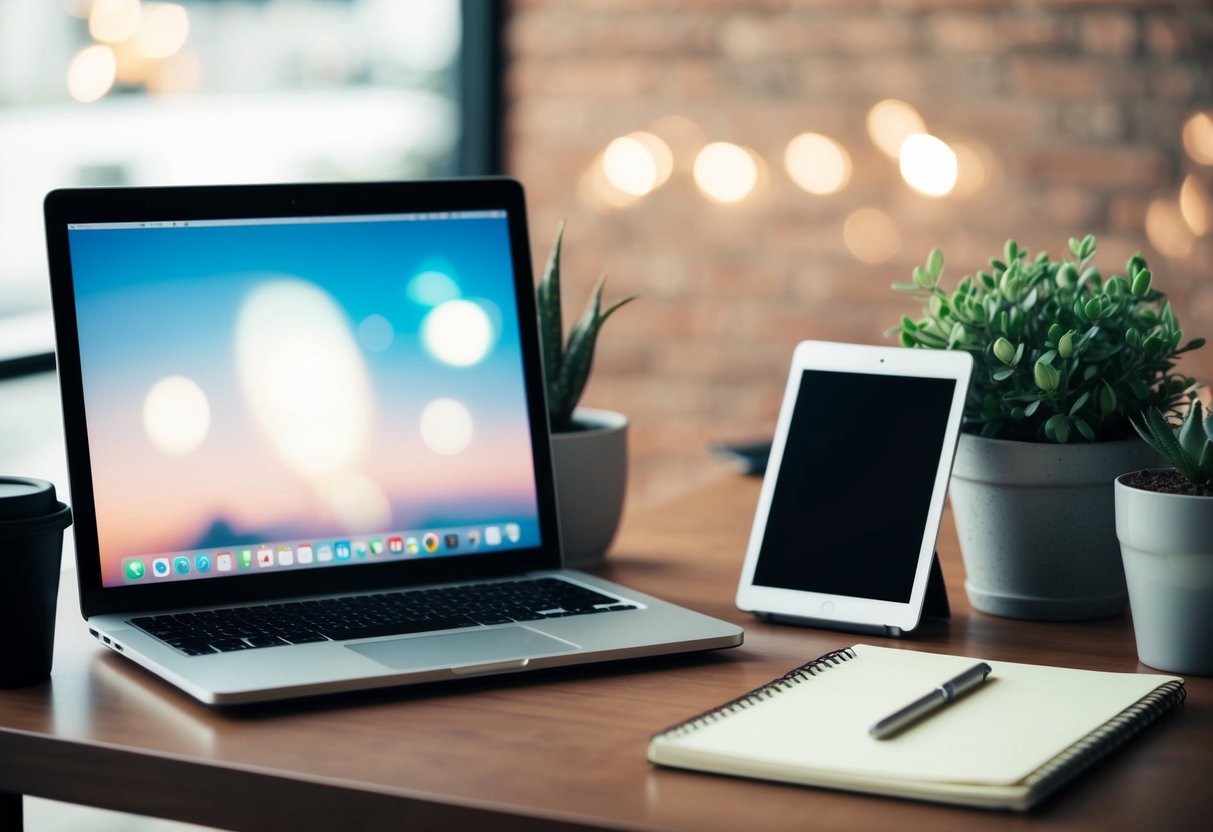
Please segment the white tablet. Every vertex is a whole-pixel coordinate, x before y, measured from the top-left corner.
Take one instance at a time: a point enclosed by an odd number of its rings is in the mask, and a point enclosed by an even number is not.
[[[898,635],[915,627],[920,620],[972,367],[969,353],[807,341],[796,346],[736,598],[737,607],[766,618],[827,627]]]

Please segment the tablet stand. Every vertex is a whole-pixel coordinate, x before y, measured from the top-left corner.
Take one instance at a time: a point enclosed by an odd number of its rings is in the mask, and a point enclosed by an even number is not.
[[[936,551],[933,555],[925,593],[922,611],[922,618],[941,619],[945,620],[950,619],[950,607],[944,582],[938,553]]]
[[[774,623],[780,623],[893,637],[901,637],[905,633],[900,627],[889,626],[857,624],[783,614],[759,612],[756,616],[761,620]],[[920,619],[945,620],[950,619],[950,606],[942,574],[938,553],[934,552],[932,558]]]

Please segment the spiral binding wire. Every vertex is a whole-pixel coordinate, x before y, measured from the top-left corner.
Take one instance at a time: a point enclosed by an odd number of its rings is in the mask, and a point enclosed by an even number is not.
[[[789,690],[809,679],[858,656],[852,648],[845,648],[829,652],[800,666],[769,682],[719,706],[692,717],[678,724],[655,733],[653,737],[668,735],[677,737],[699,729],[730,714],[746,709],[785,690]]]
[[[1172,708],[1185,700],[1187,692],[1181,679],[1164,684],[1032,772],[1025,780],[1030,792],[1036,792],[1033,802],[1039,801],[1084,772],[1127,742]]]

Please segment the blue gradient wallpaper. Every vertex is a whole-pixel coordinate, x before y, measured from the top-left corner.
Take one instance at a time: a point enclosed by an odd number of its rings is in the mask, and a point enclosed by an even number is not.
[[[437,533],[441,540],[464,539],[437,552],[410,545],[405,555],[461,554],[488,537],[503,548],[539,544],[535,488],[506,216],[500,212],[469,214],[140,227],[79,227],[69,231],[103,580],[109,586],[150,579],[126,567],[133,560],[268,544],[326,549],[330,542],[375,536]]]

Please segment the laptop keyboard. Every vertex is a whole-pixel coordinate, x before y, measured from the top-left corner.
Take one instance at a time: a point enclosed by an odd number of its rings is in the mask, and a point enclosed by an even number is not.
[[[635,609],[634,605],[558,578],[540,578],[313,600],[139,617],[128,622],[189,656],[329,640],[337,641],[491,625]]]

